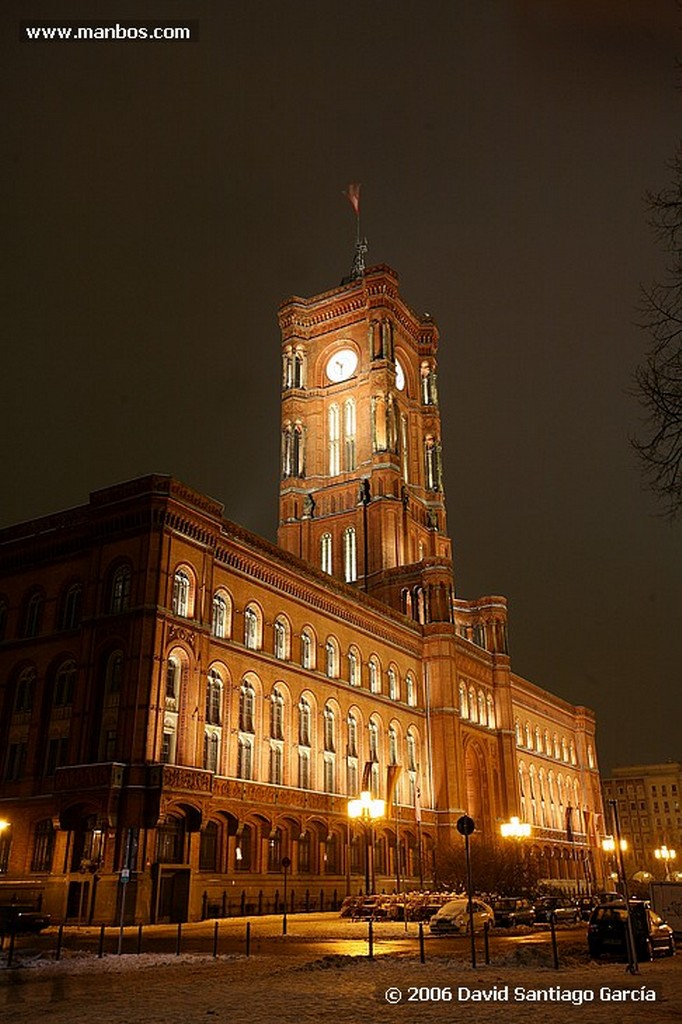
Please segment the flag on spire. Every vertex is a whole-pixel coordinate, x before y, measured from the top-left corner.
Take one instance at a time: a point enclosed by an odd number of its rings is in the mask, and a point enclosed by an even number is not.
[[[360,183],[351,183],[343,193],[349,201],[353,208],[357,217],[359,217],[360,211],[360,191],[361,187]]]

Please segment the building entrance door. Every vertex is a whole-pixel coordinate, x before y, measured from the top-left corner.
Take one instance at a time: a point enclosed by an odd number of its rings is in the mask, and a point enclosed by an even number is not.
[[[190,874],[190,868],[160,867],[158,873],[155,903],[156,910],[155,919],[156,923],[175,923],[187,921],[188,917]]]

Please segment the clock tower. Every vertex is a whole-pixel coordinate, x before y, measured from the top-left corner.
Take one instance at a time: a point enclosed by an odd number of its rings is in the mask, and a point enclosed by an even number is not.
[[[425,573],[429,578],[430,620],[451,620],[453,598],[451,545],[447,532],[441,456],[441,430],[436,379],[437,327],[429,316],[417,316],[400,297],[396,272],[381,264],[329,291],[307,299],[295,297],[284,302],[279,311],[283,365],[279,545],[331,575],[360,588],[424,621]]]

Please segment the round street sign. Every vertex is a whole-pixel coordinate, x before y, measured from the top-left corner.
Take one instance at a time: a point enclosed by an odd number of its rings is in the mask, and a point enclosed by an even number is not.
[[[286,857],[283,857],[281,863],[283,869],[287,869],[291,866],[291,862],[290,858]]]
[[[467,815],[463,815],[457,820],[456,827],[459,833],[465,836],[471,835],[475,830],[475,823],[473,819]]]

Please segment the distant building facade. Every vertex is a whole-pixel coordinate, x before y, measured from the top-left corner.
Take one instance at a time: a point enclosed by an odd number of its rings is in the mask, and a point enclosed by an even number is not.
[[[647,872],[660,880],[667,873],[664,860],[655,856],[655,851],[664,848],[676,851],[677,857],[668,863],[668,872],[682,872],[682,764],[673,761],[656,764],[615,767],[610,778],[603,780],[603,792],[606,816],[606,833],[614,832],[612,805],[616,804],[621,837],[627,841],[628,849],[625,855],[626,867],[630,873]]]
[[[456,596],[444,495],[436,360],[438,331],[430,317],[417,317],[399,296],[397,275],[382,265],[319,297],[290,300],[282,305],[282,434],[279,547],[223,519],[222,505],[168,477],[151,476],[93,493],[86,506],[0,531],[0,819],[0,896],[38,897],[57,919],[119,920],[123,895],[125,920],[176,921],[228,913],[281,909],[283,859],[289,858],[291,905],[327,908],[368,883],[366,825],[348,821],[347,802],[363,788],[388,801],[386,815],[374,829],[373,868],[378,890],[433,885],[437,846],[460,840],[454,825],[465,811],[476,820],[476,842],[498,843],[500,823],[515,814],[533,825],[527,854],[537,858],[541,877],[560,887],[577,889],[599,882],[602,809],[593,712],[561,700],[512,672],[508,649],[506,599],[495,595],[468,601]]]

